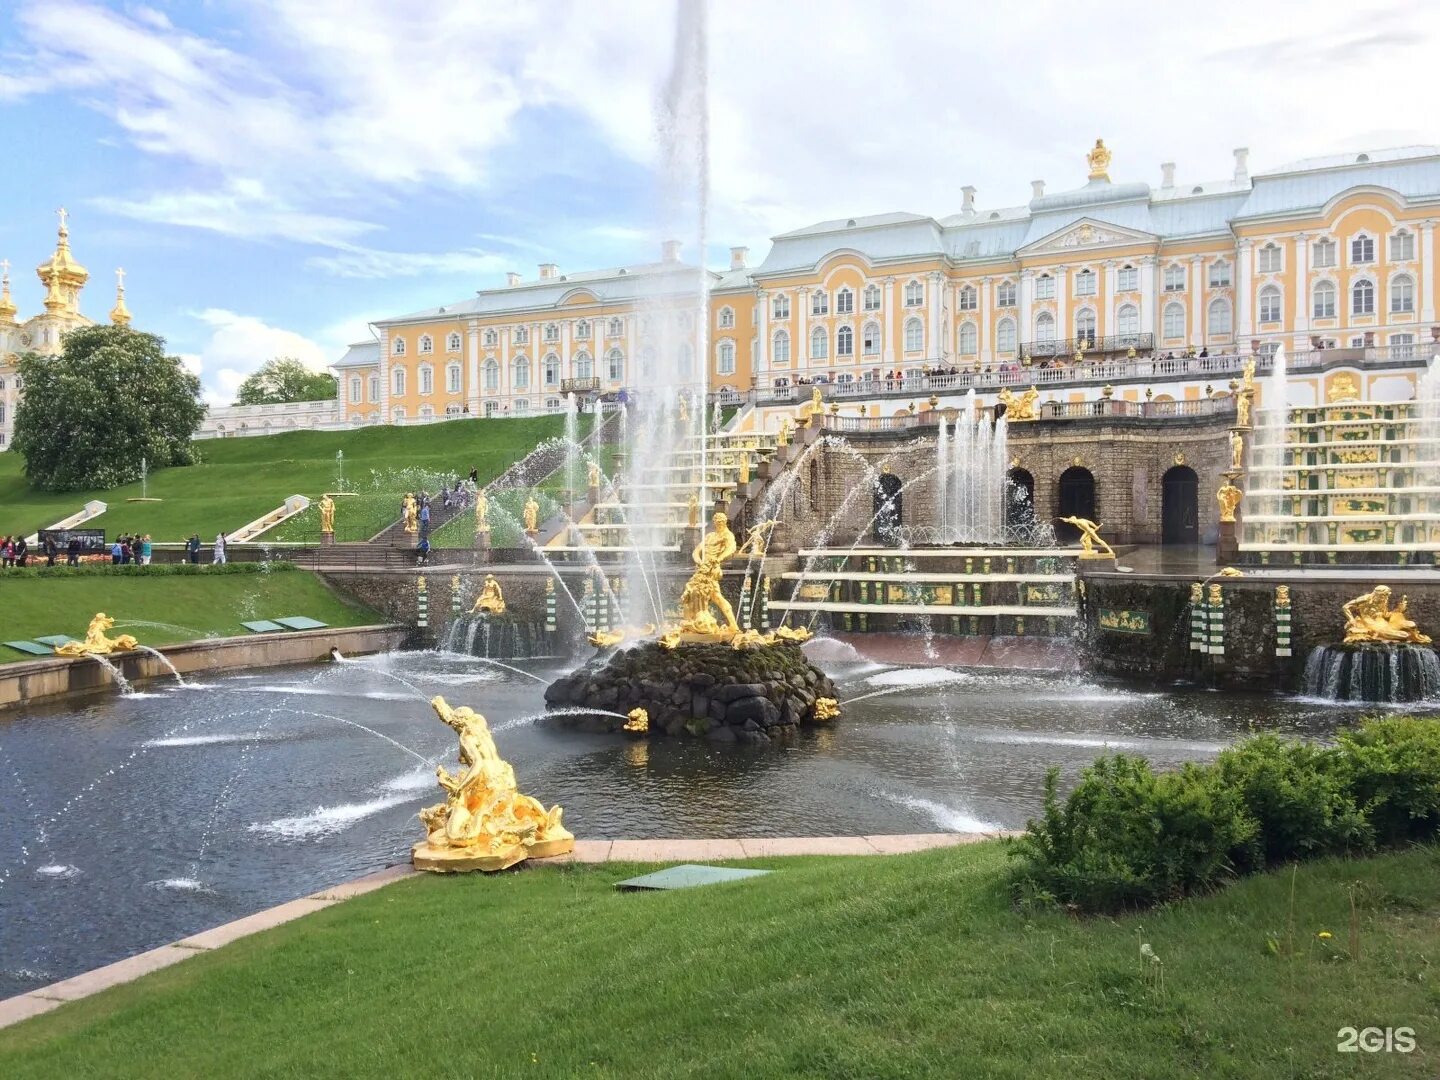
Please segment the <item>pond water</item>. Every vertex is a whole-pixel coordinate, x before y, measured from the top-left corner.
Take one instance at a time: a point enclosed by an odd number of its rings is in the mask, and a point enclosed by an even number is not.
[[[844,714],[835,727],[803,733],[793,746],[751,747],[684,739],[639,740],[579,733],[541,718],[543,685],[563,669],[528,660],[520,673],[468,657],[434,652],[391,654],[336,664],[211,677],[187,687],[152,681],[131,697],[112,696],[0,716],[0,997],[25,991],[405,859],[420,833],[416,810],[438,800],[433,760],[453,761],[456,739],[426,704],[435,693],[485,713],[525,792],[565,807],[565,822],[580,838],[741,837],[961,831],[1020,827],[1038,809],[1046,768],[1057,765],[1067,779],[1106,749],[1142,754],[1161,767],[1208,757],[1255,726],[1324,738],[1356,712],[1321,702],[1188,691],[1144,692],[1062,677],[844,663],[825,665],[840,684]]]

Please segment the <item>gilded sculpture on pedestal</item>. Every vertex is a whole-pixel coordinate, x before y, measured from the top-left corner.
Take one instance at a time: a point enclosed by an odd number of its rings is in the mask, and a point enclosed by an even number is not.
[[[1059,518],[1060,520],[1073,526],[1080,531],[1081,559],[1112,559],[1116,557],[1112,548],[1099,534],[1100,525],[1087,519],[1072,516]],[[1104,550],[1096,550],[1097,545]]]
[[[1243,390],[1236,396],[1236,422],[1239,427],[1246,428],[1250,427],[1251,401],[1253,390]]]
[[[1290,591],[1288,585],[1278,585],[1275,591],[1275,607],[1288,608],[1291,602]]]
[[[777,447],[785,447],[790,444],[792,424],[789,417],[782,417],[777,434]]]
[[[573,851],[574,837],[562,825],[562,810],[558,805],[547,810],[535,799],[519,793],[512,767],[500,757],[484,717],[465,706],[452,709],[441,696],[430,701],[439,718],[458,734],[461,771],[454,775],[442,765],[436,767],[436,777],[446,794],[446,801],[419,812],[428,837],[413,847],[412,860],[416,868],[440,872],[473,870],[492,871],[504,869],[530,857],[548,857]]]
[[[73,657],[91,655],[106,655],[113,652],[134,650],[137,646],[137,641],[132,635],[122,634],[110,639],[105,632],[114,627],[114,620],[106,614],[102,612],[96,614],[89,623],[86,635],[83,641],[70,641],[55,647],[55,652],[59,655]]]
[[[488,521],[488,500],[485,494],[482,492],[477,494],[474,511],[475,525],[475,530],[476,535],[490,532],[490,525]]]
[[[1242,374],[1242,384],[1244,389],[1248,391],[1253,391],[1255,384],[1254,378],[1256,367],[1256,362],[1254,357],[1249,357],[1243,365]]]
[[[689,421],[688,405],[686,396],[682,394],[679,400],[679,407],[678,414],[679,420],[683,423]]]
[[[1191,583],[1190,601],[1191,605],[1203,603],[1204,599],[1204,588],[1202,583],[1198,582]]]
[[[598,489],[601,485],[602,478],[600,468],[596,462],[588,462],[587,473],[587,482],[589,487],[593,489]]]
[[[1089,169],[1089,180],[1109,180],[1108,169],[1112,156],[1111,151],[1104,146],[1103,139],[1097,138],[1093,149],[1088,153],[1086,158]]]
[[[738,481],[741,485],[750,483],[751,463],[748,451],[742,450],[739,453],[739,472]]]
[[[485,578],[480,592],[472,608],[472,614],[479,613],[498,615],[505,613],[506,607],[501,586],[495,577],[491,574],[487,574]]]
[[[1244,442],[1243,435],[1238,431],[1232,431],[1230,435],[1231,457],[1231,468],[1236,471],[1243,469],[1244,461]]]
[[[713,516],[711,529],[692,550],[692,558],[697,567],[685,586],[680,599],[681,623],[668,629],[659,640],[670,649],[687,640],[731,642],[742,636],[732,606],[721,590],[723,563],[737,556],[763,555],[765,537],[775,522],[765,522],[751,528],[744,543],[738,543],[725,513],[717,512]],[[753,638],[746,638],[743,644],[770,644],[775,638],[755,634]],[[720,618],[716,618],[712,608],[718,610]]]
[[[687,501],[687,519],[689,527],[694,528],[699,526],[699,517],[700,513],[699,500],[698,496],[692,491]]]
[[[996,399],[1006,406],[1005,419],[1010,422],[1019,421],[1028,421],[1037,419],[1038,402],[1040,395],[1037,387],[1033,386],[1018,396],[1012,393],[1008,387],[1001,388]]]
[[[413,534],[418,532],[418,503],[413,493],[406,493],[402,501],[403,532]]]
[[[319,501],[319,509],[322,534],[334,535],[335,503],[328,493],[323,495]]]
[[[1227,476],[1222,485],[1217,491],[1216,496],[1220,509],[1220,522],[1225,523],[1232,523],[1236,521],[1236,510],[1243,498],[1243,491],[1234,485]]]
[[[539,505],[533,495],[525,503],[523,509],[523,518],[525,533],[532,535],[538,533],[538,519]]]
[[[1403,596],[1394,608],[1390,607],[1391,591],[1388,586],[1378,585],[1368,593],[1347,602],[1341,608],[1346,620],[1344,644],[1386,643],[1429,645],[1432,639],[1419,631],[1417,624],[1407,616],[1408,598]]]

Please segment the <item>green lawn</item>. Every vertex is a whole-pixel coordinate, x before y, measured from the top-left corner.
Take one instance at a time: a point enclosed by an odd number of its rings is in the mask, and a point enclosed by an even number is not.
[[[778,872],[738,884],[667,893],[618,894],[612,884],[645,868],[628,865],[535,869],[497,876],[411,879],[0,1032],[0,1074],[10,1078],[70,1076],[612,1077],[1094,1078],[1433,1077],[1440,1058],[1440,1000],[1434,968],[1440,898],[1440,849],[1427,848],[1360,861],[1328,860],[1302,866],[1293,881],[1289,870],[1245,880],[1217,895],[1128,918],[1080,921],[1055,912],[1017,913],[1007,902],[1004,847],[993,843],[901,857],[751,860]],[[1419,1048],[1410,1053],[1337,1053],[1337,1031],[1352,1026],[1413,1027]],[[1142,942],[1163,961],[1163,984],[1146,974]],[[1355,900],[1359,958],[1347,957],[1352,894]]]
[[[247,634],[240,621],[302,614],[336,626],[363,625],[387,621],[373,611],[336,593],[314,573],[286,569],[266,572],[174,574],[94,575],[67,577],[0,575],[0,640],[30,639],[57,634],[83,637],[92,615],[102,610],[116,620],[117,632],[133,632],[142,644],[155,645],[204,637]],[[0,661],[34,659],[0,646]],[[129,621],[159,622],[173,625],[124,628]]]
[[[344,432],[303,432],[196,442],[201,464],[155,471],[148,480],[148,495],[163,501],[152,503],[126,502],[142,493],[138,483],[111,490],[54,494],[31,491],[23,476],[23,460],[13,451],[0,453],[0,534],[29,534],[79,510],[87,500],[101,499],[110,507],[94,524],[109,534],[148,533],[158,542],[181,541],[197,530],[208,543],[220,530],[232,531],[280,505],[292,493],[313,497],[337,487],[337,452],[343,451],[344,489],[364,493],[358,498],[341,500],[337,515],[337,537],[342,540],[365,540],[398,517],[399,496],[421,486],[437,491],[443,475],[466,475],[473,465],[486,481],[529,452],[539,441],[563,433],[563,416],[545,416],[526,419],[488,422],[461,420],[411,427],[375,426]],[[318,542],[318,511],[310,511],[265,538]],[[591,417],[581,416],[582,432],[588,430]]]

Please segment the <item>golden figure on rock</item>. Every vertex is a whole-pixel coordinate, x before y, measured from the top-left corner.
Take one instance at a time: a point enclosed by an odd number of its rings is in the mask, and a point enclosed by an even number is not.
[[[1081,559],[1112,559],[1116,557],[1112,548],[1099,534],[1100,525],[1087,519],[1072,516],[1059,518],[1060,520],[1073,526],[1080,531]],[[1104,550],[1095,550],[1097,545]]]
[[[534,535],[538,532],[538,520],[539,504],[532,495],[524,504],[523,513],[524,529],[527,534]]]
[[[1216,496],[1220,509],[1220,521],[1224,523],[1232,523],[1236,521],[1236,510],[1243,498],[1243,491],[1232,484],[1228,476],[1218,490]]]
[[[474,511],[476,534],[489,533],[491,529],[488,519],[488,499],[482,491],[477,496]]]
[[[557,805],[547,811],[539,801],[518,792],[513,769],[499,755],[484,717],[465,706],[453,709],[438,695],[430,701],[439,718],[458,733],[461,772],[452,775],[443,765],[437,766],[436,777],[446,794],[446,802],[421,810],[419,816],[427,829],[427,838],[413,847],[412,860],[417,869],[444,872],[476,870],[491,871],[504,869],[530,857],[542,858],[568,853],[574,849],[574,836],[562,826],[562,809]]]
[[[92,655],[104,655],[119,651],[130,651],[136,648],[137,642],[134,636],[125,634],[112,638],[107,637],[106,631],[114,627],[114,620],[103,612],[95,615],[90,621],[84,641],[70,641],[56,647],[55,652],[59,655],[73,657]]]
[[[680,630],[682,634],[690,634],[727,640],[739,630],[733,609],[720,588],[723,563],[736,555],[740,549],[725,513],[713,514],[712,528],[692,550],[692,559],[697,567],[681,593],[680,607],[682,619]],[[723,625],[711,612],[711,607],[717,608],[723,618]]]
[[[481,591],[472,608],[472,614],[479,613],[499,615],[505,613],[506,607],[501,586],[495,577],[491,574],[487,574],[483,583]]]
[[[413,493],[407,493],[402,501],[403,532],[413,534],[418,532],[418,503]]]
[[[1394,608],[1390,607],[1391,591],[1388,586],[1378,585],[1372,591],[1345,603],[1341,608],[1346,620],[1344,644],[1386,643],[1429,645],[1432,638],[1419,632],[1417,624],[1407,616],[1408,598],[1403,596]]]
[[[815,699],[811,718],[818,722],[826,722],[837,718],[840,713],[837,700],[829,697],[819,697]]]
[[[642,734],[649,732],[649,714],[644,708],[634,708],[627,715],[628,719],[621,729],[627,732]]]
[[[1005,418],[1008,422],[1019,421],[1029,421],[1037,419],[1038,400],[1040,395],[1037,387],[1033,386],[1016,397],[1008,387],[1003,387],[998,394],[998,401],[1006,406]]]
[[[328,493],[323,495],[319,502],[319,510],[321,522],[321,530],[322,534],[334,535],[335,503]]]

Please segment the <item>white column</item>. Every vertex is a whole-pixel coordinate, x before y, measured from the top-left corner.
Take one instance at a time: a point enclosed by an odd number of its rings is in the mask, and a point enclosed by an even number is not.
[[[993,298],[990,277],[980,278],[979,298],[980,328],[980,345],[978,360],[982,366],[990,362],[993,354],[991,331],[991,313]]]
[[[1140,302],[1139,323],[1141,333],[1150,333],[1156,342],[1160,340],[1156,308],[1156,273],[1158,262],[1154,256],[1148,256],[1141,259],[1139,265]]]
[[[792,343],[792,355],[793,365],[797,370],[807,368],[811,366],[808,335],[809,301],[809,287],[801,287],[796,293],[794,306],[796,338]]]
[[[625,355],[624,363],[626,373],[633,373],[629,365],[638,363],[639,341],[639,328],[637,316],[632,313],[625,317],[626,336],[624,349]],[[697,364],[706,365],[705,369],[708,373],[709,356],[697,355],[695,359]],[[607,361],[603,375],[604,383],[609,383],[609,370]],[[667,309],[664,317],[668,317],[672,313]],[[652,324],[651,329],[653,338],[655,329]]]
[[[886,367],[893,365],[895,356],[894,339],[894,330],[902,325],[896,312],[895,301],[894,277],[884,278],[883,291],[882,320],[883,362]]]
[[[1054,270],[1056,301],[1056,336],[1061,340],[1075,337],[1069,310],[1070,302],[1068,282],[1068,267],[1061,265]]]
[[[499,330],[499,355],[497,359],[499,366],[499,375],[495,392],[495,411],[497,416],[502,414],[508,392],[510,375],[510,356],[513,340],[514,327],[507,325]]]
[[[1034,282],[1034,270],[1026,268],[1020,271],[1018,286],[1018,311],[1017,342],[1023,355],[1025,343],[1034,339],[1034,333],[1032,313]]]
[[[926,302],[928,306],[928,330],[924,358],[938,362],[942,358],[943,352],[940,331],[940,318],[942,306],[942,298],[943,276],[937,272],[933,272],[928,275],[928,285],[926,295]]]
[[[390,346],[388,332],[385,328],[379,328],[379,364],[380,386],[379,410],[381,423],[391,423],[390,405],[391,375],[390,360]]]
[[[1301,232],[1294,237],[1295,285],[1293,328],[1295,332],[1291,346],[1297,350],[1307,347],[1306,336],[1308,330],[1309,316],[1309,234]]]
[[[1203,277],[1203,257],[1199,255],[1191,256],[1190,291],[1190,324],[1189,343],[1198,351],[1203,348],[1204,338],[1204,328],[1203,321],[1205,296]]]
[[[1246,349],[1253,334],[1252,311],[1253,290],[1252,275],[1252,241],[1245,239],[1237,242],[1236,255],[1237,272],[1236,313],[1236,327],[1237,345],[1242,352]]]
[[[768,324],[770,305],[770,297],[767,290],[761,289],[756,291],[757,301],[757,337],[753,369],[755,386],[769,386],[770,354],[769,348],[770,338]]]
[[[468,360],[468,381],[465,395],[471,416],[479,416],[481,412],[481,384],[479,362],[480,340],[480,331],[478,323],[472,321],[466,327],[466,344]]]
[[[1103,294],[1097,307],[1103,317],[1097,332],[1100,336],[1109,336],[1116,333],[1116,299],[1118,288],[1117,263],[1113,260],[1106,260],[1105,267]]]
[[[1434,220],[1426,220],[1421,223],[1420,236],[1420,260],[1421,264],[1420,281],[1420,318],[1423,323],[1431,323],[1435,320],[1434,231]],[[1426,328],[1422,326],[1417,337],[1423,338]]]

